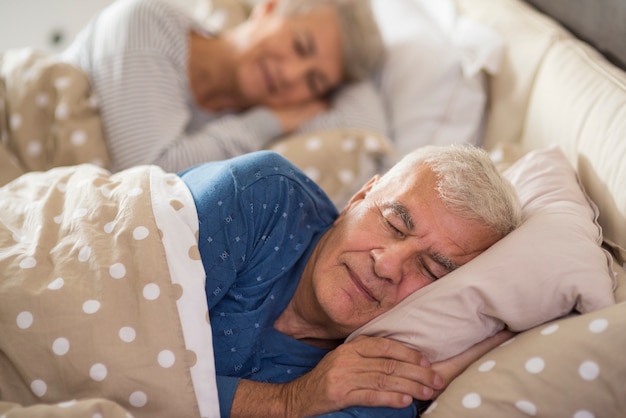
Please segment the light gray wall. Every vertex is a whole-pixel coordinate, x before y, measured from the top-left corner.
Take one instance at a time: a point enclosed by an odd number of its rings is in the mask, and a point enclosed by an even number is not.
[[[31,47],[50,52],[58,52],[62,50],[71,42],[82,27],[88,22],[90,18],[115,0],[0,0],[0,53],[11,48]],[[208,1],[206,0],[171,0],[172,2],[180,4],[193,10],[197,1]]]
[[[99,10],[109,4],[113,0],[0,0],[0,52],[12,48],[17,48],[29,46],[48,51],[55,52],[59,51],[69,43],[84,24]]]
[[[580,38],[593,46],[605,55],[609,59],[626,70],[626,0],[525,0],[538,9],[559,21],[568,29]]]

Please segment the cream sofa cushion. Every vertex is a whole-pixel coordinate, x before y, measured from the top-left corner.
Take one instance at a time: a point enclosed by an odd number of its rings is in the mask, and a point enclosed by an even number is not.
[[[557,43],[550,49],[538,74],[529,104],[521,143],[526,150],[544,147],[554,143],[558,144],[577,170],[584,188],[600,209],[599,221],[606,241],[621,246],[616,252],[621,253],[622,263],[626,246],[626,157],[626,75],[611,64],[584,43],[572,39]]]
[[[522,2],[511,0],[456,0],[459,11],[493,28],[503,36],[506,45],[503,60],[498,75],[490,79],[490,103],[483,147],[491,149],[500,142],[510,143],[518,142],[521,133],[527,105],[532,90],[536,73],[547,51],[559,39],[572,36],[559,26],[554,25],[554,21]]]

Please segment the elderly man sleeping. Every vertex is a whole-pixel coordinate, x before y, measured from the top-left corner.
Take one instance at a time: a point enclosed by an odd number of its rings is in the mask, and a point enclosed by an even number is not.
[[[388,172],[367,182],[340,212],[314,182],[281,156],[266,150],[219,162],[200,164],[175,176],[153,166],[139,166],[113,175],[90,164],[27,174],[0,189],[0,264],[3,273],[0,282],[0,409],[49,416],[53,407],[62,417],[106,411],[137,416],[352,416],[364,413],[379,416],[415,416],[421,400],[429,400],[471,361],[510,336],[508,332],[500,333],[454,359],[432,365],[420,352],[388,338],[362,336],[344,343],[353,331],[397,305],[405,298],[470,261],[518,226],[521,208],[512,185],[502,177],[483,150],[469,146],[431,147],[421,148],[405,157]]]

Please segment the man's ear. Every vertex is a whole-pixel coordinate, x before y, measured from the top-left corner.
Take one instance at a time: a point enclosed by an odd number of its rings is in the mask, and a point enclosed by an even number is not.
[[[336,220],[335,223],[354,205],[360,201],[362,201],[371,190],[381,177],[378,174],[373,177],[360,188],[350,199],[346,205],[341,211],[339,216]]]
[[[356,201],[364,199],[367,194],[378,181],[380,178],[380,174],[379,176],[378,174],[374,176],[368,181],[354,194],[350,200],[349,199],[348,205],[352,203],[353,201],[357,202]]]

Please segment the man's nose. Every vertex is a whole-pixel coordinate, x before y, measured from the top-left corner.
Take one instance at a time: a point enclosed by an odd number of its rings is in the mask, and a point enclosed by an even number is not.
[[[405,245],[398,244],[390,247],[374,249],[370,252],[374,262],[374,270],[377,276],[394,284],[400,283],[404,277],[411,274],[415,268],[414,251],[410,249]]]

